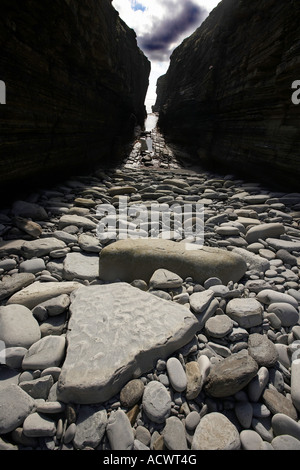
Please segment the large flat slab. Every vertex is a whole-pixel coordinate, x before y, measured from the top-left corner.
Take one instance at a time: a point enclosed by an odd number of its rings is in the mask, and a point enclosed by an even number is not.
[[[198,249],[186,249],[186,244],[162,239],[127,239],[125,240],[120,240],[105,247],[100,253],[99,270],[99,278],[108,281],[113,281],[117,279],[127,282],[131,282],[136,279],[144,279],[147,283],[154,272],[160,268],[164,268],[181,276],[183,279],[190,276],[197,282],[202,283],[210,277],[219,277],[225,285],[230,281],[237,282],[242,278],[247,269],[246,263],[241,255],[217,248],[204,246]]]
[[[159,358],[166,358],[175,351],[188,343],[199,329],[199,324],[196,317],[184,306],[164,300],[124,283],[115,283],[83,287],[72,293],[71,314],[67,336],[67,355],[59,378],[57,392],[60,401],[84,404],[101,403],[111,398],[130,380],[152,369]]]

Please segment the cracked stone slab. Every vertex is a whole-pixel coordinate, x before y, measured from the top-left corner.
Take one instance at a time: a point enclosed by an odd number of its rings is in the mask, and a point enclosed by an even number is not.
[[[68,348],[66,358],[58,382],[57,393],[60,401],[84,404],[102,403],[118,393],[127,382],[152,369],[159,358],[165,359],[175,351],[190,342],[200,327],[196,316],[185,307],[159,298],[122,282],[117,283],[83,287],[73,293],[70,309],[71,315],[67,337]]]

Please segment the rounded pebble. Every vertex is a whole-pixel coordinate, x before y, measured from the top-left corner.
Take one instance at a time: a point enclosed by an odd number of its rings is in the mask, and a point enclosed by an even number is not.
[[[178,359],[174,357],[170,357],[172,358],[169,358],[166,365],[169,378],[170,382],[172,386],[177,392],[181,392],[185,390],[187,386],[187,379],[186,374],[182,366],[182,365]]]

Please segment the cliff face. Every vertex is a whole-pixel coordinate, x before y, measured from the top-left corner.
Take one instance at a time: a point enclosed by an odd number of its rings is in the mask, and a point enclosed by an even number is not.
[[[190,148],[197,162],[208,162],[216,168],[224,167],[245,172],[271,176],[279,181],[297,186],[300,174],[300,142],[299,107],[292,103],[292,83],[300,77],[299,2],[292,0],[281,2],[274,0],[223,0],[200,27],[174,51],[167,74],[158,81],[158,96],[155,110],[160,112],[159,125],[170,141]]]
[[[67,175],[107,163],[112,164],[119,157],[123,147],[132,137],[135,123],[142,125],[146,114],[144,104],[151,64],[137,46],[136,35],[121,19],[109,0],[1,0],[0,35],[1,52],[0,59],[0,79],[6,83],[6,106],[1,106],[0,123],[1,127],[0,144],[0,186],[11,187],[12,183],[25,184],[37,179],[48,181],[50,176]]]

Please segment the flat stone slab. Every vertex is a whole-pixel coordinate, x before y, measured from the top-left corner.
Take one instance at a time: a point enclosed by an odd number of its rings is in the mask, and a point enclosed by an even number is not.
[[[70,308],[71,315],[67,337],[68,348],[66,358],[58,382],[57,392],[59,401],[86,404],[101,403],[109,399],[121,390],[128,381],[152,369],[159,358],[165,359],[178,349],[191,341],[200,326],[195,315],[182,305],[161,299],[125,283],[107,284],[83,287],[72,294],[72,302]]]
[[[148,282],[155,271],[161,267],[175,273],[183,279],[190,276],[197,282],[202,283],[210,277],[218,277],[225,285],[230,281],[237,282],[242,278],[247,269],[246,263],[240,255],[222,249],[211,247],[205,247],[200,248],[194,245],[196,249],[186,249],[186,243],[179,243],[168,240],[160,239],[128,239],[124,240],[120,240],[105,247],[100,253],[99,270],[99,276],[102,280],[111,282],[119,279],[120,281],[131,282],[137,279],[142,279]]]

